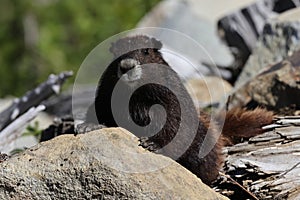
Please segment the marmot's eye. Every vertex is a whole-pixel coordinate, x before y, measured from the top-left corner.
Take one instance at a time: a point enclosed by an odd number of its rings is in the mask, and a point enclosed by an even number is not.
[[[149,55],[149,50],[147,49],[142,49],[142,53],[145,55]]]

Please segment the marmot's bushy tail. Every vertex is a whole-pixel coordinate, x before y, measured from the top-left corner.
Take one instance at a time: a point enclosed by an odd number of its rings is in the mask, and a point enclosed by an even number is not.
[[[226,115],[224,119],[224,113],[219,116],[219,121],[226,119],[225,120],[224,125],[222,129],[222,134],[226,142],[224,143],[232,144],[240,142],[244,138],[249,138],[261,134],[266,130],[261,129],[264,126],[272,123],[274,117],[274,113],[265,109],[259,108],[252,110],[247,110],[243,108],[236,108],[229,110]]]

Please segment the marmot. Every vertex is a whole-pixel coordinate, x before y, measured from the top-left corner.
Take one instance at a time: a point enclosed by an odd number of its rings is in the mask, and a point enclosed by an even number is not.
[[[155,121],[154,126],[163,126],[157,133],[151,133],[151,129],[140,139],[141,145],[151,151],[155,151],[171,157],[179,151],[185,148],[182,144],[186,144],[184,140],[191,140],[182,155],[175,159],[179,163],[188,169],[200,178],[205,184],[210,184],[218,177],[219,171],[223,164],[223,157],[221,150],[228,138],[233,137],[250,137],[262,133],[261,126],[272,123],[273,113],[262,109],[257,109],[253,111],[247,111],[243,109],[235,109],[227,112],[222,136],[219,138],[217,123],[211,121],[209,116],[202,111],[199,118],[192,100],[176,72],[172,70],[168,63],[164,60],[160,51],[162,43],[154,38],[143,35],[131,36],[120,39],[111,45],[110,51],[114,54],[115,59],[107,68],[100,79],[96,93],[94,104],[98,122],[108,127],[114,127],[121,126],[139,136],[140,136],[128,121],[133,120],[136,125],[144,127]],[[132,92],[129,103],[129,107],[125,108],[121,105],[117,108],[118,112],[113,114],[112,106],[111,105],[113,92],[118,82],[119,86],[118,92],[121,98],[123,94]],[[210,152],[205,157],[199,158],[199,152],[205,138],[206,134],[209,134],[206,141],[215,144]],[[159,151],[173,140],[180,128],[184,131],[184,136],[174,145],[167,148],[162,152]],[[132,91],[135,84],[148,82],[152,79],[158,79],[162,84],[151,83],[145,84],[138,88]],[[187,119],[182,128],[180,125],[184,119],[181,120],[182,108],[186,109],[184,112],[189,114],[191,120]],[[150,107],[157,104],[162,105],[165,109],[157,109],[154,114]],[[196,119],[196,134],[192,134],[193,119]],[[86,122],[90,122],[88,113]],[[116,116],[120,122],[118,124],[115,120]],[[154,64],[154,66],[149,65],[141,66],[145,64]],[[178,93],[181,99],[180,103],[178,99]],[[173,93],[175,89],[177,96]],[[130,113],[125,113],[127,109]],[[169,88],[173,88],[172,92]]]

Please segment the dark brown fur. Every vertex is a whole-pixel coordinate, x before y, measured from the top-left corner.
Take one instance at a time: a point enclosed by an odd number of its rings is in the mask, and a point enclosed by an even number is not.
[[[125,121],[121,125],[116,123],[111,110],[111,100],[112,92],[118,80],[117,71],[121,61],[126,58],[132,58],[139,61],[142,64],[156,63],[168,66],[158,50],[162,47],[161,43],[155,39],[144,36],[136,36],[121,39],[112,45],[111,50],[114,54],[116,59],[108,67],[100,79],[95,101],[95,107],[97,118],[99,123],[111,127],[121,126],[141,137],[126,123],[129,117],[121,106],[119,109],[118,116]],[[181,112],[179,103],[175,95],[166,87],[156,84],[148,84],[141,87],[134,92],[131,98],[129,105],[130,116],[137,125],[141,126],[145,126],[149,124],[152,116],[149,112],[150,107],[155,104],[159,104],[163,106],[167,114],[167,119],[161,131],[154,135],[151,133],[146,133],[146,139],[141,139],[141,145],[150,150],[159,152],[159,149],[170,143],[177,133],[181,120],[180,116]],[[224,145],[223,138],[218,138],[218,128],[214,123],[210,123],[210,119],[208,115],[201,112],[199,118],[196,116],[198,127],[196,136],[191,135],[191,129],[188,122],[184,128],[185,132],[185,138],[192,138],[192,143],[183,154],[176,161],[184,166],[199,177],[204,183],[209,184],[217,178],[220,169],[223,163],[223,157],[221,150]],[[251,112],[243,110],[232,110],[226,116],[226,122],[223,130],[224,136],[228,137],[241,135],[243,137],[253,136],[262,132],[261,126],[269,123],[272,117],[271,113],[262,110],[258,110]],[[164,82],[170,84],[181,94],[184,100],[183,105],[188,111],[191,117],[197,115],[193,102],[176,73],[170,68],[167,74],[163,68],[155,68],[156,70],[141,77],[141,81],[155,77],[159,77]],[[204,139],[207,133],[210,134],[208,138],[210,142],[216,142],[212,150],[203,159],[198,156]],[[172,157],[172,153],[178,150],[177,146],[160,153]],[[121,91],[126,92],[130,91],[131,87],[124,83]],[[164,114],[156,113],[155,117],[160,119]],[[175,144],[180,146],[181,144]]]

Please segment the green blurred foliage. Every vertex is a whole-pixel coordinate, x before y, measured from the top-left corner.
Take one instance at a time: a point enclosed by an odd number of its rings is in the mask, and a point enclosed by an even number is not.
[[[1,0],[0,10],[0,97],[11,95],[19,96],[47,78],[50,73],[58,73],[64,70],[74,70],[75,73],[86,56],[98,43],[115,34],[135,27],[136,24],[146,12],[161,0],[132,0],[128,1],[122,0],[22,0]]]
[[[38,141],[39,140],[42,132],[42,129],[40,129],[39,124],[38,120],[37,122],[36,120],[34,123],[27,126],[25,131],[23,132],[22,136],[33,136],[37,137]]]

